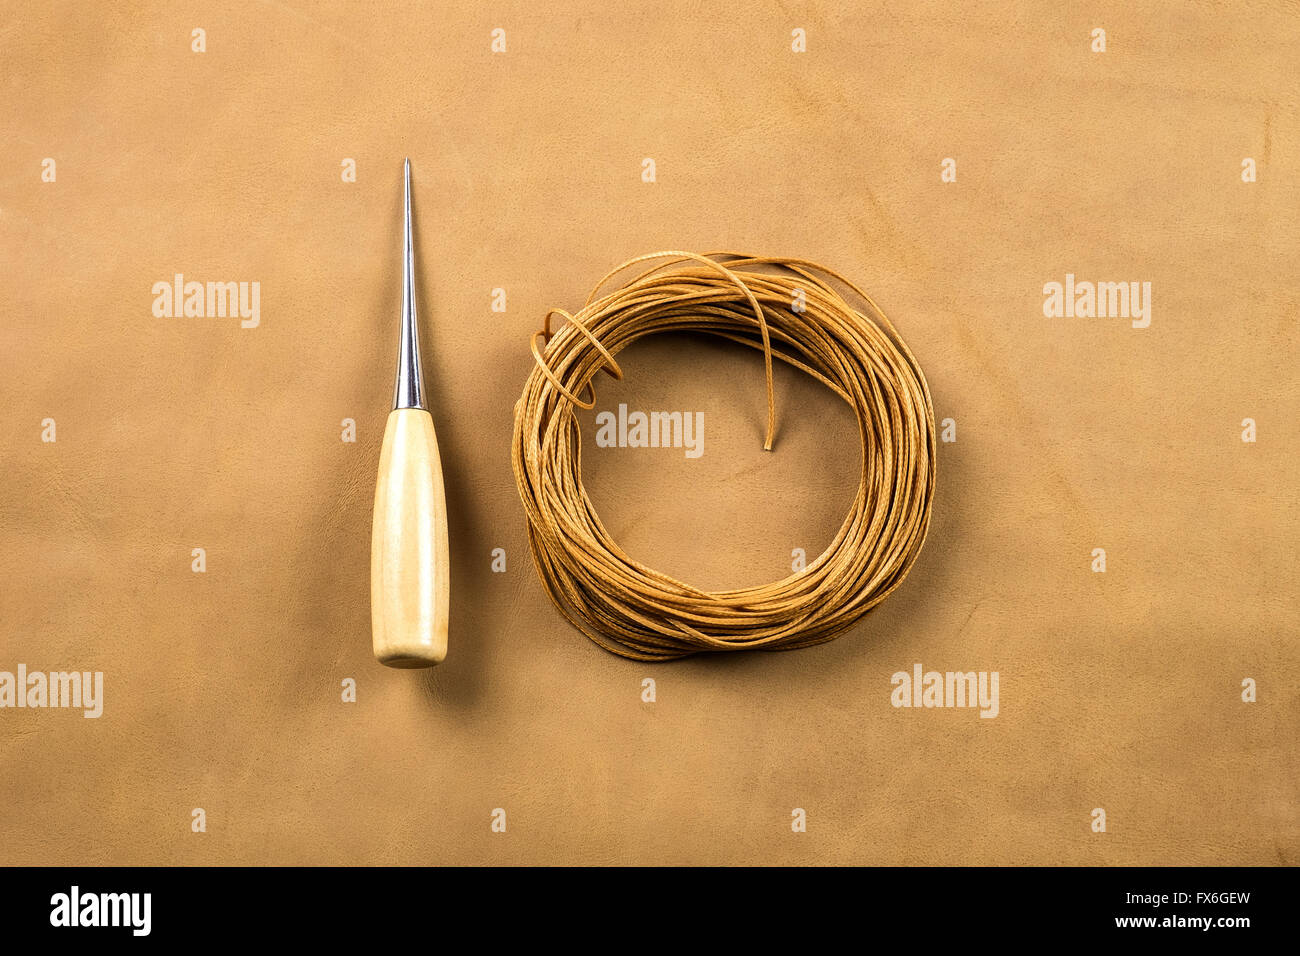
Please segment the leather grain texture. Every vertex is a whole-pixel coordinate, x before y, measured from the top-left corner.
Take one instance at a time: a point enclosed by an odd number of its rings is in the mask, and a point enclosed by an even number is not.
[[[103,716],[66,709],[0,709],[0,863],[1049,863],[1264,864],[1300,862],[1297,665],[1298,259],[1297,15],[1293,4],[902,5],[455,3],[6,4],[0,38],[0,669],[103,671]],[[548,307],[579,308],[593,282],[623,258],[663,248],[805,256],[844,271],[871,292],[916,354],[957,441],[941,444],[931,537],[906,583],[845,638],[811,650],[641,665],[605,654],[567,626],[545,597],[532,566],[508,456],[513,407],[532,362],[527,342]],[[626,381],[597,380],[597,408],[703,412],[705,450],[596,447],[594,412],[582,416],[584,480],[607,528],[633,557],[705,588],[737,587],[790,574],[794,549],[819,554],[848,510],[858,468],[850,411],[818,384],[778,368],[776,448],[765,454],[761,358],[715,341],[662,338],[620,355]],[[423,364],[444,467],[452,554],[451,654],[431,673],[389,671],[370,657],[370,511],[397,350],[403,156],[412,157]],[[892,707],[892,674],[924,669],[1000,673],[1000,712]],[[1152,283],[1150,327],[1119,318],[1045,317],[1043,288],[1066,278]],[[155,316],[155,288],[185,280],[259,283],[259,318]]]

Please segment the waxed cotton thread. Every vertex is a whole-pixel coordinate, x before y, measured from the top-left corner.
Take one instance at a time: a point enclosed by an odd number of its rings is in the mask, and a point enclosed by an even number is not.
[[[928,529],[936,475],[934,412],[928,386],[918,363],[887,317],[867,294],[837,272],[805,260],[668,251],[631,258],[602,278],[578,313],[552,309],[530,343],[535,362],[516,407],[511,457],[537,571],[553,603],[574,626],[607,651],[637,660],[662,661],[704,652],[798,648],[833,640],[887,597],[904,579],[921,550]],[[716,335],[764,353],[767,396],[766,449],[772,449],[776,428],[772,359],[779,359],[822,382],[855,409],[861,442],[862,478],[852,507],[830,546],[802,571],[770,584],[718,592],[697,589],[631,559],[607,533],[582,485],[577,407],[594,408],[593,376],[603,369],[618,380],[624,376],[614,356],[640,338],[674,330]],[[610,292],[600,292],[611,279],[633,265],[665,259]],[[862,300],[861,308],[851,305],[827,280],[836,280]],[[557,315],[567,321],[553,333],[550,318]]]

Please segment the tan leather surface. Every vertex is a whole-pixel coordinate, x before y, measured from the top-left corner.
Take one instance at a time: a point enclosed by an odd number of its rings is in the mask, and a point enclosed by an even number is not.
[[[212,6],[12,4],[0,32],[0,382],[0,669],[103,671],[103,717],[62,709],[0,709],[0,863],[1296,863],[1298,858],[1297,476],[1297,19],[1292,5],[979,5],[646,6],[284,2]],[[527,341],[549,306],[578,307],[592,283],[621,259],[663,247],[807,256],[855,276],[896,323],[929,377],[938,419],[955,419],[958,441],[941,445],[931,538],[906,584],[848,636],[820,648],[645,666],[609,656],[572,630],[546,601],[531,564],[508,456],[512,409],[531,363]],[[847,511],[858,468],[849,411],[817,384],[778,368],[776,450],[761,451],[765,409],[761,357],[711,342],[662,340],[624,353],[625,382],[597,381],[598,407],[703,411],[706,450],[595,448],[592,414],[583,417],[585,482],[610,530],[634,557],[707,588],[754,583],[789,574],[793,548],[819,553]],[[402,156],[412,157],[424,364],[446,475],[453,566],[450,655],[433,673],[390,671],[372,661],[368,580],[372,494],[397,349]],[[891,707],[891,675],[919,664],[938,671],[998,671],[1001,712]],[[1065,277],[1152,282],[1152,321],[1044,317],[1042,287]],[[152,285],[174,277],[261,283],[260,320],[154,317]],[[956,158],[957,182],[940,182],[942,158]],[[1090,51],[1092,28],[1107,30],[1107,52]],[[1258,182],[1241,182],[1242,158],[1257,161]],[[792,29],[807,30],[807,53],[791,52]]]

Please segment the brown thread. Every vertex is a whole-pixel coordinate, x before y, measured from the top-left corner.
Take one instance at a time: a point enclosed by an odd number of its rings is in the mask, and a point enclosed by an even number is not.
[[[637,660],[662,661],[708,651],[800,648],[834,639],[877,605],[903,581],[919,553],[928,530],[936,473],[934,409],[923,372],[892,324],[867,294],[837,272],[805,260],[671,251],[635,257],[603,277],[576,316],[554,308],[530,342],[536,365],[515,408],[512,460],[538,574],[554,604],[574,626],[607,651]],[[580,436],[573,407],[594,408],[593,376],[601,369],[621,380],[616,354],[639,338],[665,331],[693,331],[722,337],[764,352],[768,413],[764,448],[771,450],[776,428],[772,359],[777,358],[820,380],[855,409],[861,438],[862,479],[852,508],[830,546],[802,571],[770,584],[721,592],[699,590],[630,559],[606,532],[581,484]],[[606,283],[629,266],[655,259],[669,259],[597,299]],[[821,277],[837,280],[863,300],[866,313],[853,307]],[[805,293],[805,311],[792,310],[796,289]],[[558,313],[567,321],[552,335],[549,318]]]

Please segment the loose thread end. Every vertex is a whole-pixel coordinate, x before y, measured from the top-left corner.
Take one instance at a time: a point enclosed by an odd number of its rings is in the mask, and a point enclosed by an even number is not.
[[[775,408],[774,386],[770,364],[767,370],[767,387],[768,411],[764,444],[764,450],[770,452],[773,447],[776,423]]]

